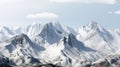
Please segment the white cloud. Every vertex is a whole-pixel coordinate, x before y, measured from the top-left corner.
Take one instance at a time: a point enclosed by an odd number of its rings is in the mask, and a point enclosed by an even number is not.
[[[76,2],[81,3],[93,3],[106,4],[115,4],[117,0],[48,0],[52,2],[67,3],[73,3],[75,2],[78,3]]]
[[[109,11],[108,14],[120,14],[120,10],[116,10],[118,11]]]
[[[21,0],[0,0],[0,5],[2,5],[10,3],[14,3],[19,1]]]
[[[120,14],[120,10],[116,11],[113,13],[117,14]]]
[[[54,13],[44,12],[45,13],[41,13],[31,14],[27,15],[26,17],[30,19],[51,19],[58,18],[60,16]]]

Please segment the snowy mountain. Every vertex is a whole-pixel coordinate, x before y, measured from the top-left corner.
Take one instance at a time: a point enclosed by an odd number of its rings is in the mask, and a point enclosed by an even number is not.
[[[36,55],[35,52],[43,50],[41,49],[43,48],[33,43],[32,42],[28,37],[28,36],[24,34],[19,34],[21,35],[17,35],[13,37],[8,40],[7,40],[4,42],[0,43],[1,45],[0,44],[1,50],[2,53],[3,51],[3,55],[7,56],[5,57],[9,57],[9,59],[10,59],[17,65],[25,64],[29,63],[33,63],[38,62],[40,61],[38,60],[32,56],[35,55]]]
[[[42,25],[43,24],[34,23],[23,29],[24,28],[18,27],[9,28],[7,27],[0,27],[0,53],[1,51],[0,57],[3,58],[7,58],[10,60],[8,64],[11,65],[19,66],[30,65],[49,64],[49,63],[52,64],[59,66],[68,67],[82,67],[93,66],[97,67],[96,64],[98,65],[98,60],[99,62],[99,63],[103,61],[99,61],[98,59],[108,56],[113,56],[116,60],[116,56],[119,57],[120,53],[120,45],[119,47],[120,41],[120,29],[108,30],[104,28],[96,22],[94,22],[92,21],[85,25],[81,28],[79,28],[76,30],[68,26],[64,26],[59,23],[49,23]],[[106,62],[104,63],[108,63],[112,64],[110,62]],[[115,55],[115,58],[114,56],[112,55]],[[109,58],[111,59],[113,57]],[[120,58],[117,58],[119,60]],[[108,65],[111,66],[113,65]]]
[[[110,32],[102,27],[102,26],[99,25],[95,22],[90,22],[86,25],[84,25],[81,29],[80,28],[78,32],[80,33],[77,35],[78,40],[82,40],[85,44],[87,46],[93,49],[101,51],[105,50],[105,52],[109,52],[110,53],[116,51],[117,48],[118,50],[118,47],[115,41],[116,41],[115,37],[113,36],[117,34],[115,32],[112,36],[112,32]]]
[[[39,35],[41,37],[49,43],[52,44],[57,42],[61,39],[62,35],[61,37],[62,32],[55,28],[52,23],[49,23],[45,25]]]

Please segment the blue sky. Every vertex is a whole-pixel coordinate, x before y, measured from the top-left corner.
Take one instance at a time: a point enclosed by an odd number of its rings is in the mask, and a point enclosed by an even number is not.
[[[55,21],[59,20],[60,23],[66,25],[71,26],[75,28],[82,27],[82,26],[90,21],[95,21],[97,22],[104,27],[109,29],[120,28],[120,1],[118,0],[1,0],[0,3],[0,26],[20,26],[24,27],[28,25],[34,23],[32,22],[39,23],[43,24],[51,21]]]

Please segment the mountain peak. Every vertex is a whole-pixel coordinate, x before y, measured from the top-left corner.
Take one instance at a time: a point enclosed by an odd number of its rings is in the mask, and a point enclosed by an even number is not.
[[[78,41],[75,36],[74,34],[70,33],[66,38],[65,36],[63,40],[65,44],[66,42],[69,46],[74,47],[81,48],[79,47],[84,47],[83,43]]]
[[[97,27],[98,27],[98,23],[94,21],[89,21],[91,22],[87,22],[89,23],[84,26],[86,28],[93,29]]]
[[[54,26],[58,26],[58,27],[62,25],[58,22],[48,22],[50,23],[46,23],[45,25]]]
[[[83,26],[83,30],[87,31],[87,32],[95,30],[102,30],[103,29],[98,23],[94,21],[89,21],[91,22],[87,22],[89,23]]]
[[[10,39],[5,42],[12,42],[14,44],[22,44],[27,42],[31,42],[30,41],[29,37],[25,34],[19,34],[21,35],[17,35]]]
[[[48,25],[52,26],[54,24],[51,22],[47,23],[44,25]]]
[[[47,40],[50,44],[51,42],[51,44],[60,40],[61,38],[59,33],[58,35],[58,30],[56,28],[53,24],[53,23],[50,22],[50,23],[45,24],[42,30],[41,29],[41,33],[38,35],[40,36],[45,40]]]
[[[54,23],[50,22],[48,24],[47,22],[44,26],[44,28],[48,28],[49,29],[51,28],[56,29],[54,27]]]
[[[92,25],[97,26],[99,24],[95,21],[90,21],[89,20],[88,25]]]

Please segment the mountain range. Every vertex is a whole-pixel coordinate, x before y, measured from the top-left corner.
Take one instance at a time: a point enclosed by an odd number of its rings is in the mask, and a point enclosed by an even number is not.
[[[0,27],[0,64],[7,64],[11,66],[24,66],[28,65],[28,67],[32,67],[37,65],[48,64],[52,64],[57,66],[68,67],[103,67],[101,66],[108,67],[114,67],[120,66],[120,42],[120,29],[116,29],[110,30],[106,29],[97,23],[97,22],[92,21],[87,24],[86,24],[82,27],[76,29],[70,28],[72,27],[62,25],[59,23],[53,23],[51,22],[43,25],[38,23],[34,23],[30,25],[25,28],[17,27],[10,27],[12,28],[6,27]]]

